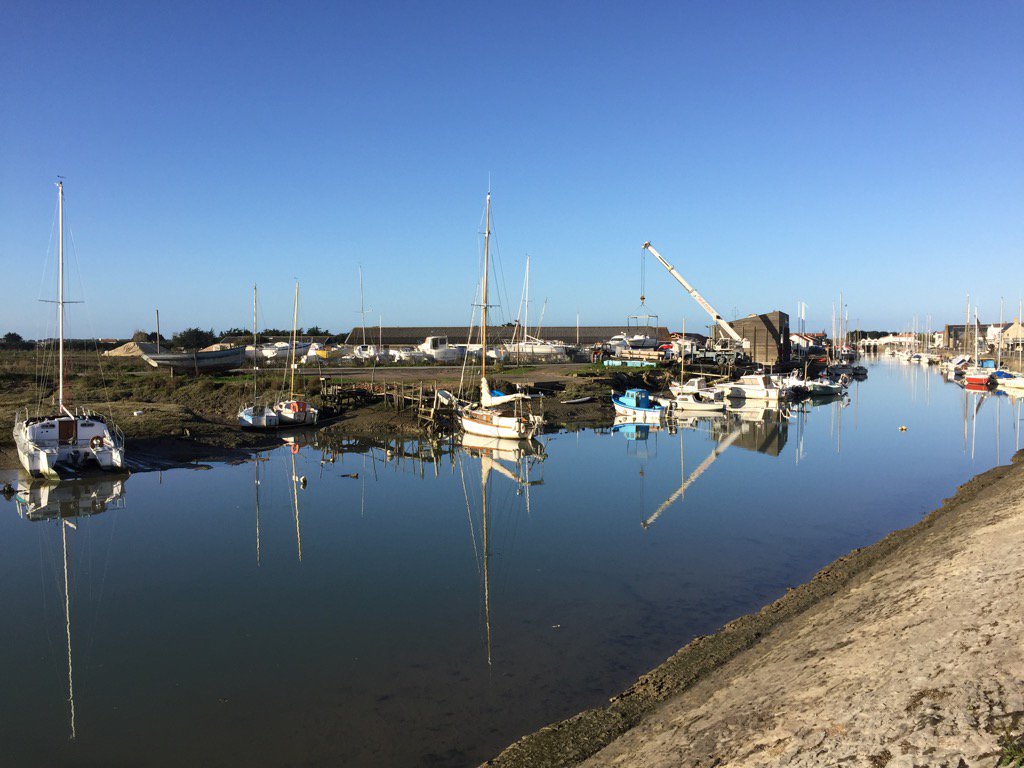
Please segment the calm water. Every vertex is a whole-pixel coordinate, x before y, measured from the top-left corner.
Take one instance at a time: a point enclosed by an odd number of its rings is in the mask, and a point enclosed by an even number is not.
[[[37,516],[56,514],[57,505],[99,513],[72,518],[75,526],[20,517],[14,502],[0,502],[0,632],[0,763],[7,765],[233,765],[460,766],[477,764],[526,731],[602,702],[692,638],[778,597],[838,556],[916,521],[969,477],[1009,458],[1020,446],[1021,402],[966,392],[925,369],[881,361],[851,393],[850,403],[806,406],[786,420],[749,413],[737,418],[698,421],[676,431],[587,431],[544,436],[545,457],[489,457],[459,449],[433,463],[387,457],[383,450],[338,454],[332,464],[315,445],[273,451],[258,462],[135,475],[123,483],[54,490]],[[65,545],[71,645],[65,617]],[[481,488],[487,475],[487,521]]]

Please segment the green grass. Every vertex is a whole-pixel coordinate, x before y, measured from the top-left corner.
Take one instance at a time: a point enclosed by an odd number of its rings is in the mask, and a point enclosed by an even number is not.
[[[1019,734],[1013,737],[1008,729],[1001,737],[1000,735],[998,742],[1001,749],[999,760],[996,764],[997,768],[1024,768],[1024,734]]]

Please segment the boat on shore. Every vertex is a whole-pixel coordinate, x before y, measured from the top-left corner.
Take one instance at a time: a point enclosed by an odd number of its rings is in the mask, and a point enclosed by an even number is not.
[[[255,355],[252,357],[253,367],[253,399],[252,404],[241,408],[238,415],[240,427],[251,429],[271,429],[279,426],[280,420],[278,415],[272,407],[260,402],[258,389],[259,375],[259,357]],[[253,349],[258,349],[257,298],[257,287],[254,283],[253,292]]]
[[[142,352],[141,357],[154,368],[167,368],[177,373],[191,373],[196,374],[220,372],[240,368],[245,362],[247,355],[245,346],[240,346],[221,350],[203,351],[198,350],[182,352]]]
[[[59,226],[58,261],[58,313],[57,402],[55,411],[30,415],[28,409],[16,413],[13,435],[20,463],[30,475],[56,477],[62,474],[76,475],[95,467],[106,470],[118,470],[123,468],[125,459],[123,434],[106,417],[88,410],[70,408],[65,393],[65,346],[64,251],[64,202],[63,181],[58,181],[58,216]]]
[[[290,359],[290,388],[288,398],[277,403],[273,407],[274,412],[278,415],[279,426],[305,426],[314,425],[318,422],[319,410],[309,402],[295,397],[295,372],[298,365],[296,359],[297,347],[297,321],[299,285],[296,280],[294,295],[293,326]]]

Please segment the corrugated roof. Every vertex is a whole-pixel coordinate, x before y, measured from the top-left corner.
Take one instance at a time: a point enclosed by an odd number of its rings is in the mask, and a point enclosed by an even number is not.
[[[365,332],[366,343],[393,346],[419,345],[429,336],[446,336],[450,344],[465,344],[469,338],[469,328],[464,326],[420,327],[366,327]],[[666,341],[671,338],[667,327],[639,326],[579,326],[579,343],[584,346],[607,340],[616,334],[626,333],[630,335],[640,333]],[[530,334],[546,340],[575,344],[577,337],[577,326],[553,326],[541,328],[539,332],[531,329]],[[488,326],[488,340],[494,342],[510,341],[516,326]],[[344,337],[347,344],[363,344],[364,332],[362,327],[357,327]],[[479,343],[479,333],[475,328],[472,343]]]

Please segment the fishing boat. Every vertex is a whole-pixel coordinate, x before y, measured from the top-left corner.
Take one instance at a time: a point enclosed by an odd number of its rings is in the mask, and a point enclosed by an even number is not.
[[[497,390],[492,390],[486,376],[488,355],[487,333],[488,285],[490,225],[490,191],[486,198],[481,317],[480,331],[481,335],[481,371],[479,403],[466,404],[460,408],[460,422],[464,432],[485,437],[525,440],[532,438],[541,428],[543,421],[541,416],[533,414],[526,407],[530,399],[526,393],[505,394]]]
[[[72,411],[65,399],[64,320],[64,204],[63,181],[58,181],[59,232],[58,255],[58,381],[57,406],[55,411],[30,416],[27,409],[16,414],[13,434],[20,462],[26,471],[36,476],[57,476],[61,473],[76,474],[93,467],[109,470],[122,469],[125,461],[123,436],[114,424],[99,414],[79,409]]]
[[[239,412],[238,417],[240,426],[244,428],[263,429],[275,428],[279,426],[280,420],[275,410],[270,406],[259,402],[258,382],[259,374],[258,356],[253,356],[253,404],[242,408]],[[253,350],[258,349],[257,298],[257,287],[254,283],[253,294]]]
[[[296,355],[297,319],[299,288],[298,280],[295,284],[294,300],[292,342],[290,358],[290,384],[289,397],[279,402],[273,406],[273,410],[277,413],[280,426],[299,426],[316,425],[320,411],[309,402],[295,397],[295,372],[297,368]]]
[[[665,408],[653,400],[646,389],[638,388],[626,389],[623,395],[612,395],[611,399],[615,412],[619,416],[626,416],[642,422],[660,422],[665,412]]]

